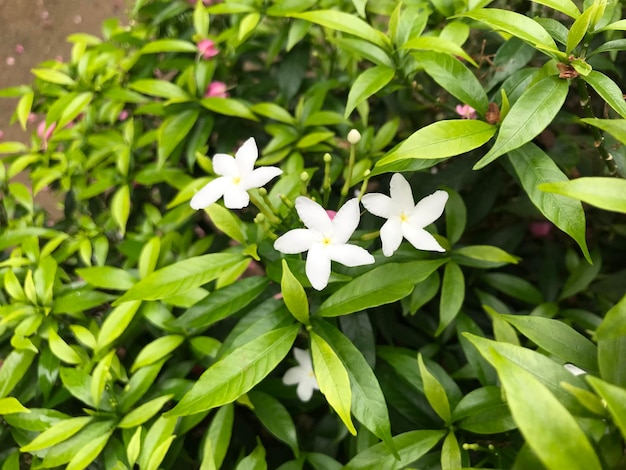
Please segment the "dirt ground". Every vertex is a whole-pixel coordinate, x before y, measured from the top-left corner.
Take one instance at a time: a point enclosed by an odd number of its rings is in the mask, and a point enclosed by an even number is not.
[[[101,21],[114,16],[123,17],[126,0],[0,0],[0,88],[30,83],[33,79],[30,70],[42,61],[60,57],[66,58],[70,51],[70,45],[65,41],[68,35],[78,32],[85,32],[101,36]],[[24,134],[18,125],[8,126],[16,103],[15,100],[0,98],[0,140],[24,140]]]

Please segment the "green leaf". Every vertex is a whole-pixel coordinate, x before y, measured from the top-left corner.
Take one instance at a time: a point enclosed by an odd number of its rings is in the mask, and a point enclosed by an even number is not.
[[[456,43],[441,37],[423,36],[419,36],[411,39],[402,46],[403,49],[411,49],[423,51],[429,51],[442,53],[447,55],[460,57],[477,67],[478,65],[471,56],[470,56]]]
[[[89,104],[93,98],[93,93],[91,92],[76,93],[71,100],[66,104],[60,118],[57,123],[57,128],[63,128],[81,114],[85,112],[85,109]]]
[[[90,375],[82,369],[76,368],[61,367],[59,373],[63,386],[75,397],[92,408],[96,407],[91,394],[91,385],[92,379]]]
[[[181,142],[185,139],[196,123],[200,112],[200,109],[187,109],[166,118],[158,129],[158,167],[161,168],[167,159],[178,145]]]
[[[51,69],[31,69],[31,72],[38,78],[44,81],[60,85],[71,86],[75,85],[77,83],[71,77],[64,73],[60,71]]]
[[[286,261],[283,258],[282,263],[282,267],[281,290],[284,302],[288,309],[297,320],[307,325],[309,324],[309,310],[308,299],[305,290],[294,275],[292,274]]]
[[[570,54],[576,46],[577,46],[587,33],[590,27],[590,23],[597,10],[597,5],[593,4],[582,13],[573,23],[568,32],[566,47],[566,53]]]
[[[456,256],[465,257],[478,262],[479,263],[492,263],[497,265],[508,264],[517,264],[520,259],[495,246],[487,245],[471,245],[455,249],[453,253]],[[460,264],[472,265],[470,263],[461,263],[461,260],[455,260]]]
[[[156,235],[146,242],[141,251],[138,263],[138,269],[140,278],[144,278],[154,270],[157,264],[159,258],[161,245],[160,238]],[[127,288],[133,287],[131,285]]]
[[[126,428],[133,428],[141,425],[153,417],[167,402],[171,400],[174,395],[170,394],[155,398],[137,407],[130,412],[119,422],[118,427],[123,429]]]
[[[491,286],[503,293],[517,299],[528,303],[534,306],[543,303],[544,299],[541,291],[524,279],[510,274],[497,272],[499,273],[490,273],[482,275],[482,280]]]
[[[116,350],[111,350],[105,357],[98,362],[92,373],[92,379],[90,389],[91,394],[94,404],[98,407],[107,384],[110,379],[109,374],[112,360],[116,353]]]
[[[344,466],[342,470],[397,470],[405,468],[420,458],[436,445],[443,437],[447,431],[431,430],[418,430],[403,433],[393,437],[393,443],[400,456],[400,460],[396,458],[388,447],[383,443],[377,444],[359,453]]]
[[[560,320],[551,319],[537,316],[519,315],[503,315],[499,316],[510,323],[525,336],[545,351],[558,357],[565,361],[570,362],[585,370],[592,372],[598,372],[597,358],[597,347],[588,339]]]
[[[0,415],[5,415],[19,413],[29,413],[30,411],[19,402],[16,398],[12,397],[8,397],[4,398],[0,398]]]
[[[354,109],[388,84],[393,78],[395,74],[395,69],[381,65],[377,65],[366,70],[359,75],[354,81],[349,92],[344,117],[348,118]]]
[[[223,288],[218,289],[202,300],[194,305],[169,324],[176,328],[182,328],[186,330],[195,329],[205,329],[211,325],[239,311],[259,296],[268,286],[269,280],[263,276],[252,276],[241,280]]]
[[[510,151],[508,157],[521,184],[533,204],[540,210],[543,215],[560,229],[572,237],[579,245],[586,259],[591,262],[591,258],[587,246],[585,236],[585,215],[581,204],[566,197],[544,192],[537,188],[544,187],[544,184],[552,182],[563,182],[568,180],[551,158],[536,145],[529,143],[520,148]]]
[[[457,58],[448,54],[437,52],[420,52],[413,55],[422,66],[427,74],[439,85],[463,103],[467,104],[473,108],[480,114],[484,116],[487,110],[489,101],[486,93],[483,87],[474,74]]]
[[[605,177],[583,177],[572,180],[547,183],[539,185],[539,190],[550,193],[554,193],[585,202],[602,209],[623,213],[626,213],[626,180],[622,179]]]
[[[178,418],[166,418],[159,416],[151,427],[144,438],[138,461],[139,467],[142,470],[147,468],[151,465],[157,468],[164,457],[163,451],[167,452],[178,422]]]
[[[33,91],[23,94],[17,105],[16,110],[16,114],[21,127],[25,132],[28,121],[28,118],[31,112],[34,98],[34,93]]]
[[[450,404],[445,390],[434,375],[427,369],[421,353],[419,353],[417,358],[425,396],[433,409],[437,414],[447,425],[450,423],[451,415]]]
[[[597,71],[593,71],[585,76],[581,76],[583,80],[587,82],[600,96],[607,103],[623,118],[626,119],[626,103],[624,99],[623,93],[619,86],[610,78],[602,73]]]
[[[332,29],[357,36],[385,50],[390,49],[390,42],[388,37],[380,31],[374,28],[363,20],[349,13],[335,10],[318,10],[314,11],[309,11],[301,13],[294,13],[287,15],[293,17],[298,18]]]
[[[211,468],[210,463],[214,464],[214,468],[220,468],[225,457],[231,437],[234,418],[234,404],[229,404],[219,408],[212,420],[204,439],[201,470],[207,470]]]
[[[623,358],[626,353],[626,337],[621,336],[608,339],[599,339],[598,344],[598,362],[600,370],[600,377],[605,380],[626,389],[626,370],[623,366]]]
[[[165,457],[172,443],[176,437],[175,435],[171,435],[156,447],[149,456],[147,465],[145,466],[146,470],[155,470],[159,469],[161,464]]]
[[[266,455],[265,449],[261,443],[260,439],[257,439],[258,444],[250,454],[245,457],[239,462],[235,468],[235,470],[267,470],[267,464],[265,459]]]
[[[135,284],[136,280],[127,270],[122,269],[111,266],[93,266],[95,267],[82,268],[76,269],[76,274],[88,283],[94,287],[115,290],[128,290]]]
[[[342,362],[334,351],[322,337],[312,331],[310,332],[311,342],[311,350],[315,375],[321,392],[325,397],[330,406],[332,407],[341,419],[351,434],[356,435],[356,430],[352,422],[351,415],[351,411],[352,395],[348,373]]]
[[[126,231],[126,226],[130,212],[131,207],[130,194],[130,189],[128,185],[123,185],[116,191],[111,200],[111,214],[123,237]]]
[[[605,119],[589,118],[585,118],[580,120],[580,121],[593,126],[601,129],[607,132],[624,144],[626,144],[626,120],[620,119]]]
[[[114,422],[107,420],[94,420],[70,438],[58,444],[54,447],[48,450],[42,463],[40,464],[41,468],[46,468],[57,467],[69,462],[73,469],[85,468],[99,453],[102,450],[114,428]]]
[[[550,76],[541,80],[526,90],[514,104],[502,122],[496,141],[488,153],[474,165],[473,169],[477,170],[483,168],[500,156],[510,151],[518,148],[529,142],[546,128],[552,121],[561,108],[567,95],[569,86],[567,80]]]
[[[101,327],[97,340],[97,350],[104,349],[111,344],[125,332],[127,327],[133,319],[141,304],[141,301],[131,301],[122,303],[113,309],[106,317]]]
[[[127,85],[131,89],[147,95],[180,101],[187,101],[191,100],[191,96],[184,90],[175,84],[164,80],[156,79],[139,79]]]
[[[596,279],[602,267],[602,260],[600,252],[596,249],[591,254],[591,264],[579,262],[572,270],[566,281],[560,294],[558,300],[564,300],[587,289],[590,283]]]
[[[291,448],[295,456],[299,457],[299,449],[297,435],[295,426],[290,414],[283,404],[279,400],[268,394],[256,391],[252,391],[247,395],[254,407],[253,411],[267,430],[273,434],[276,438],[285,443]]]
[[[18,349],[16,350],[12,350],[4,359],[2,365],[0,368],[0,398],[6,397],[15,387],[24,376],[29,368],[36,354],[35,352],[27,349]]]
[[[561,12],[575,19],[580,16],[580,12],[577,6],[570,0],[531,0],[535,3],[547,6],[553,9]]]
[[[454,432],[450,431],[446,437],[443,444],[441,454],[441,466],[442,470],[453,470],[462,468],[461,450]]]
[[[138,354],[131,368],[131,373],[134,373],[137,369],[156,363],[174,351],[185,341],[185,337],[181,335],[166,335],[158,338],[147,344]]]
[[[434,335],[438,336],[446,329],[459,313],[465,298],[465,281],[463,273],[458,264],[453,261],[449,261],[445,267],[441,289],[440,304],[440,314],[439,325]]]
[[[347,283],[325,300],[320,307],[317,314],[323,316],[335,316],[344,315],[377,306],[393,302],[405,297],[411,293],[415,285],[424,280],[447,260],[416,261],[407,263],[389,263],[373,269]]]
[[[550,35],[541,25],[525,15],[511,11],[493,8],[488,9],[476,9],[461,15],[482,22],[486,24],[496,31],[503,31],[529,43],[539,50],[549,52],[551,56],[564,56],[564,53],[560,53],[553,39]]]
[[[587,470],[601,469],[600,463],[589,441],[575,419],[552,393],[529,372],[492,349],[489,353],[489,359],[496,369],[507,396],[507,401],[513,417],[525,439],[539,459],[549,468],[559,469],[563,468]]]
[[[223,272],[235,266],[244,259],[241,255],[228,253],[213,253],[189,258],[165,267],[149,274],[137,283],[122,296],[115,301],[113,305],[117,305],[132,300],[158,300],[182,293],[205,284],[219,277]]]
[[[0,142],[0,154],[24,153],[28,152],[28,147],[24,143],[20,142]]]
[[[258,121],[258,119],[252,112],[247,104],[242,101],[232,98],[210,97],[200,99],[200,104],[205,108],[218,114],[229,116],[238,117],[254,121]]]
[[[385,401],[385,397],[374,373],[360,350],[343,334],[328,322],[321,320],[316,320],[314,324],[314,331],[323,338],[337,355],[343,364],[348,374],[351,386],[352,398],[351,410],[354,417],[375,435],[385,442],[394,453],[389,416]]]
[[[405,140],[397,147],[383,157],[376,165],[377,167],[405,159],[440,159],[463,154],[479,147],[486,143],[496,133],[496,127],[479,120],[443,120],[431,124],[418,130]]]
[[[76,351],[70,346],[51,328],[48,331],[48,343],[53,354],[63,361],[69,364],[79,364],[83,361]]]
[[[287,354],[290,350],[301,325],[292,325],[286,327],[273,330],[253,340],[224,356],[205,371],[192,388],[173,409],[163,416],[167,417],[180,416],[198,413],[207,410],[232,402],[250,390],[274,369]]]
[[[607,312],[602,322],[596,331],[595,335],[598,340],[610,340],[622,337],[626,337],[626,294],[622,299]]]
[[[626,391],[625,389],[608,383],[596,377],[590,376],[586,376],[587,380],[593,388],[604,401],[615,423],[620,430],[623,438],[626,438]]]
[[[174,39],[160,39],[148,42],[140,51],[141,54],[161,53],[168,52],[184,52],[197,53],[198,51],[197,46],[187,41]]]
[[[49,427],[28,444],[20,449],[21,452],[33,452],[50,447],[66,440],[77,433],[93,420],[93,417],[89,416],[77,417],[63,420]]]
[[[277,104],[269,102],[264,102],[252,105],[250,109],[255,113],[263,116],[286,124],[293,125],[295,121],[294,117],[284,108]]]

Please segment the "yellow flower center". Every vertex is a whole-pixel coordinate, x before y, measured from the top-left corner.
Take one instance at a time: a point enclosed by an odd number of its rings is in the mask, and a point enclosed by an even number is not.
[[[241,178],[237,176],[238,177],[234,177],[233,176],[232,181],[234,185],[238,185],[241,181]]]
[[[401,222],[407,222],[408,220],[408,216],[403,212],[400,214],[400,218]]]

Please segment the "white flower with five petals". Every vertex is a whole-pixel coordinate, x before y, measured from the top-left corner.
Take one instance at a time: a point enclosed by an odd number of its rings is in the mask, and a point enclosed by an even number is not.
[[[295,254],[308,251],[305,269],[306,274],[313,287],[318,290],[324,289],[328,283],[331,271],[331,260],[350,267],[372,264],[376,261],[371,254],[361,247],[347,243],[351,236],[358,226],[360,217],[358,199],[350,199],[343,205],[332,219],[324,208],[310,199],[300,196],[295,201],[296,210],[301,220],[307,228],[292,229],[277,239],[274,244],[275,249],[285,254]]]
[[[313,370],[311,357],[308,350],[304,350],[294,347],[293,350],[298,366],[288,369],[283,377],[283,383],[286,385],[293,385],[297,384],[296,392],[299,398],[304,402],[309,401],[313,394],[314,390],[320,390]]]
[[[275,177],[281,174],[282,170],[276,167],[265,167],[253,168],[258,157],[258,150],[254,138],[249,138],[237,151],[234,157],[227,154],[216,154],[213,159],[213,169],[219,177],[211,181],[196,193],[189,203],[193,209],[202,209],[207,207],[223,197],[225,206],[230,209],[240,209],[246,207],[249,203],[249,196],[247,190],[262,187]]]
[[[396,251],[405,237],[416,249],[442,252],[446,251],[429,232],[423,229],[441,216],[448,198],[448,192],[439,190],[421,200],[415,206],[411,187],[405,178],[400,173],[396,173],[391,177],[390,190],[390,197],[379,193],[365,194],[361,201],[366,209],[374,215],[388,219],[381,228],[380,232],[383,254],[388,257]]]

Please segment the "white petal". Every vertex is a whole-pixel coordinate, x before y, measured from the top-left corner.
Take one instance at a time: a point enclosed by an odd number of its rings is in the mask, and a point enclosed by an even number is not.
[[[349,267],[371,264],[375,263],[375,259],[368,251],[361,247],[354,245],[345,244],[341,245],[332,245],[327,247],[326,250],[330,259]]]
[[[302,367],[296,366],[288,369],[284,375],[282,380],[285,385],[290,385],[299,384],[302,380],[304,375],[304,371]]]
[[[227,154],[223,154],[219,153],[214,156],[212,161],[213,167],[214,172],[219,175],[226,176],[235,177],[239,177],[240,175],[239,169],[236,163],[235,158]]]
[[[227,208],[232,209],[241,209],[248,206],[249,202],[249,196],[247,192],[239,185],[235,185],[233,184],[225,191],[224,196],[224,204]]]
[[[304,402],[308,402],[312,398],[315,388],[311,382],[307,380],[307,381],[302,380],[298,385],[296,392],[300,400]]]
[[[414,203],[413,193],[411,187],[403,175],[399,173],[395,173],[392,177],[390,183],[390,196],[397,208],[407,211],[413,209]]]
[[[310,199],[300,195],[296,200],[295,203],[296,210],[300,218],[306,227],[310,229],[318,232],[327,236],[331,236],[333,231],[333,225],[328,214],[322,206]]]
[[[295,347],[293,349],[294,356],[299,365],[303,367],[312,371],[312,362],[309,350],[305,350]]]
[[[445,250],[430,233],[423,229],[410,224],[411,223],[404,223],[401,225],[402,229],[402,233],[407,240],[416,248],[421,250],[430,251],[445,252]]]
[[[306,261],[305,270],[307,276],[312,286],[318,291],[323,289],[327,286],[331,271],[331,261],[326,252],[326,249],[321,244],[316,243],[309,249]]]
[[[400,212],[400,210],[395,207],[391,198],[381,193],[369,193],[371,194],[366,194],[362,197],[361,201],[366,210],[372,214],[379,217],[387,218],[387,219]]]
[[[449,196],[447,192],[442,190],[438,190],[432,194],[423,198],[418,203],[412,211],[410,218],[411,223],[421,227],[425,227],[429,225],[439,218],[442,214]]]
[[[224,195],[225,191],[229,189],[232,184],[229,177],[220,177],[211,181],[197,192],[192,198],[190,202],[191,207],[196,210],[205,208],[212,204]]]
[[[567,363],[569,364],[564,364],[564,368],[574,375],[577,376],[586,374],[588,373],[584,370],[572,364]]]
[[[403,236],[399,217],[392,217],[381,227],[380,234],[382,245],[383,254],[388,257],[392,255],[398,248],[402,242]]]
[[[240,175],[244,176],[252,173],[256,161],[258,157],[258,149],[255,141],[253,137],[247,139],[237,151],[235,157],[236,162],[239,169]]]
[[[307,229],[293,229],[284,234],[275,241],[273,247],[278,251],[285,254],[294,254],[301,253],[310,249],[313,244],[318,241],[319,235]]]
[[[282,174],[282,170],[280,168],[268,166],[269,167],[260,167],[256,169],[246,176],[244,180],[240,183],[245,189],[258,188],[263,186],[278,175]]]
[[[354,198],[345,203],[339,210],[332,221],[333,229],[333,234],[332,239],[334,244],[343,244],[347,242],[358,226],[360,218],[358,199]]]

